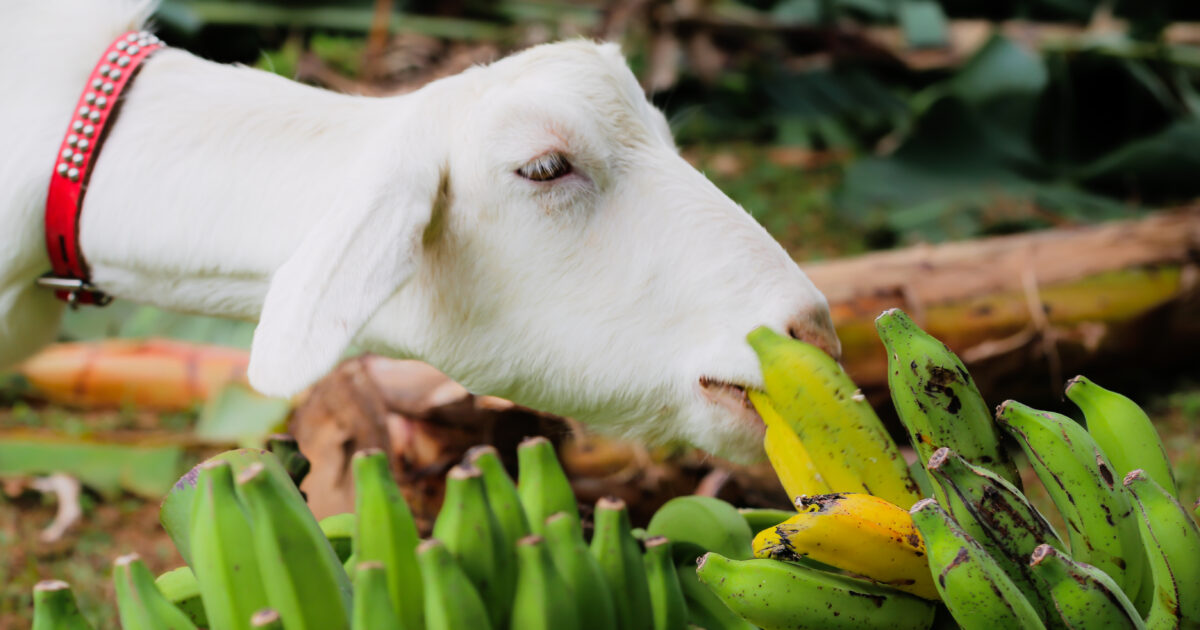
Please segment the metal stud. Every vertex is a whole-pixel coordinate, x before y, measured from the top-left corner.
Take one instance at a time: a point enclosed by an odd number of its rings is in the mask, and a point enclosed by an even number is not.
[[[101,116],[99,110],[92,110],[88,116],[88,119],[93,122],[98,122]]]
[[[132,45],[128,47],[127,54],[130,55],[136,55],[140,50],[138,45]]]
[[[67,177],[72,181],[78,181],[79,175],[79,170],[76,168],[69,168],[67,173]]]
[[[77,149],[80,151],[85,151],[90,147],[90,142],[86,139],[79,139],[77,145]]]
[[[145,48],[151,45],[152,41],[148,39],[142,39],[137,42],[137,43],[141,48]]]
[[[75,147],[78,143],[80,139],[77,135],[73,134],[69,134],[66,139],[67,146]]]
[[[138,33],[130,33],[130,34],[126,36],[126,39],[131,42],[136,40],[140,37]]]
[[[95,90],[99,90],[103,84],[103,80],[99,78],[93,80],[91,84],[91,88]]]
[[[98,69],[98,74],[102,76],[107,76],[112,67],[107,64],[102,64]]]
[[[101,91],[107,94],[112,94],[114,87],[113,83],[109,82],[105,82],[101,87]]]
[[[106,59],[110,62],[115,62],[120,55],[116,51],[110,52],[106,55]]]
[[[96,99],[96,95],[93,93],[87,93],[84,97],[84,102],[90,105],[95,103]]]
[[[121,70],[117,69],[113,69],[109,72],[109,76],[113,81],[120,79],[121,75],[122,75]]]
[[[100,95],[95,101],[95,107],[102,108],[106,107],[108,101],[106,97]]]
[[[116,49],[121,51],[125,50],[128,45],[128,41],[123,40],[116,42],[115,47]]]
[[[79,114],[81,117],[85,117],[89,114],[90,110],[88,106],[82,106],[79,110]]]
[[[63,159],[70,159],[74,154],[70,148],[67,148],[62,151],[61,155]]]
[[[69,167],[66,163],[59,163],[56,168],[56,172],[60,175],[64,176],[67,174]]]
[[[77,166],[83,163],[83,154],[77,153],[71,157],[71,161]]]
[[[80,121],[74,121],[71,126],[71,130],[77,133],[82,131],[85,125]]]
[[[84,136],[88,137],[92,137],[95,131],[95,127],[91,125],[84,125],[82,128],[82,132]]]
[[[126,67],[130,62],[130,58],[125,56],[121,56],[117,61],[117,65],[121,67]]]

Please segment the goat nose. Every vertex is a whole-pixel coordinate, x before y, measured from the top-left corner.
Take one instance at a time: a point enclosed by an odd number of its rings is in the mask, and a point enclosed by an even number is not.
[[[841,345],[833,325],[831,317],[826,309],[813,309],[800,312],[788,321],[786,330],[790,337],[816,346],[824,351],[836,360],[841,360]]]

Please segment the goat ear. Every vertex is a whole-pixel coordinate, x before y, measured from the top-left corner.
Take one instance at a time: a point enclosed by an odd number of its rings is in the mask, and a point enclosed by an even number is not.
[[[345,202],[318,221],[288,260],[275,272],[268,289],[258,326],[253,337],[248,374],[250,384],[261,393],[274,396],[292,396],[330,371],[373,314],[412,276],[441,186],[442,168],[429,163],[430,155],[403,157],[410,163],[424,161],[425,165],[400,174],[388,173],[389,177],[370,177],[364,182],[340,182],[348,193]]]

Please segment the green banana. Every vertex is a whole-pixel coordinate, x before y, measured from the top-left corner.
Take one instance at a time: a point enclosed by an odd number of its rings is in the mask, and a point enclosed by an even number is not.
[[[991,470],[1015,487],[1020,488],[1020,479],[1015,466],[1001,445],[999,433],[992,420],[992,413],[961,360],[943,343],[922,330],[902,310],[893,308],[883,312],[874,323],[887,352],[889,387],[894,405],[921,462],[926,462],[938,448],[949,447],[971,463]]]
[[[733,611],[710,589],[699,581],[695,565],[689,564],[676,566],[676,572],[687,606],[688,621],[691,625],[708,630],[757,630],[757,627],[749,623]]]
[[[79,611],[75,596],[68,583],[58,580],[45,580],[37,583],[33,590],[34,613],[32,630],[93,630],[92,627]]]
[[[349,580],[332,547],[304,502],[286,486],[282,487],[262,464],[251,464],[238,478],[238,485],[251,517],[254,547],[269,605],[278,611],[289,630],[345,630],[349,629],[351,610],[351,590]]]
[[[951,449],[944,447],[937,450],[929,460],[927,468],[946,493],[946,501],[955,507],[949,511],[963,530],[980,544],[1004,570],[1043,618],[1055,619],[1054,606],[1048,593],[1029,567],[1029,556],[1040,544],[1048,544],[1061,551],[1066,549],[1066,545],[1041,513],[1036,510],[1016,487],[989,470],[972,464]],[[961,526],[965,521],[971,528]]]
[[[737,508],[737,512],[741,515],[746,522],[751,532],[759,532],[763,530],[777,525],[797,514],[795,510],[784,510],[769,508]]]
[[[709,551],[698,560],[697,574],[700,582],[705,585],[731,610],[747,621],[766,630],[787,630],[805,628],[829,630],[926,630],[932,622],[935,608],[932,604],[914,596],[859,580],[772,559],[733,560]]]
[[[831,491],[874,494],[896,505],[909,506],[920,498],[918,486],[909,473],[905,459],[872,408],[849,377],[833,358],[815,346],[780,335],[765,327],[758,327],[747,336],[747,340],[758,356],[771,409],[759,412],[765,415],[775,412],[793,429],[811,462]]]
[[[544,535],[542,528],[546,519],[553,514],[563,512],[576,521],[580,520],[579,511],[572,487],[559,461],[553,444],[544,437],[538,436],[525,439],[518,446],[518,493],[527,517],[530,531],[538,535]]]
[[[706,551],[715,551],[727,557],[738,559],[748,559],[753,557],[752,544],[754,532],[747,524],[745,518],[729,503],[713,497],[689,495],[670,499],[655,512],[646,529],[647,535],[668,537],[671,541],[677,562],[690,562]]]
[[[516,542],[532,532],[516,486],[505,469],[495,448],[489,445],[483,445],[469,449],[464,460],[481,471],[490,506],[503,532],[506,547],[515,548]]]
[[[914,505],[910,512],[924,540],[935,583],[944,603],[964,630],[1012,630],[1040,629],[1045,627],[1034,607],[996,561],[981,545],[958,526],[934,499],[925,499]]]
[[[573,630],[581,627],[573,595],[557,571],[543,538],[532,535],[522,538],[517,545],[518,574],[510,626],[515,630]]]
[[[387,589],[396,615],[404,621],[404,627],[416,629],[423,627],[424,603],[422,592],[422,581],[415,553],[419,538],[414,519],[401,491],[393,479],[387,455],[377,449],[358,452],[352,460],[355,484],[356,532],[354,538],[354,554],[358,563],[382,562],[387,579]]]
[[[1139,469],[1130,472],[1123,480],[1123,485],[1133,497],[1138,528],[1148,557],[1154,585],[1153,599],[1145,619],[1147,627],[1153,630],[1168,628],[1200,628],[1200,530],[1193,519],[1172,495],[1145,472]]]
[[[1061,618],[1063,627],[1093,630],[1142,630],[1146,627],[1134,605],[1125,594],[1106,573],[1090,565],[1076,562],[1060,550],[1048,545],[1040,545],[1033,551],[1029,564],[1042,583],[1047,585],[1048,593],[1055,606],[1054,612]]]
[[[601,569],[584,542],[580,525],[566,514],[559,512],[547,519],[544,527],[546,543],[558,571],[574,597],[581,630],[617,630],[616,617],[611,590]]]
[[[611,590],[617,621],[617,627],[623,630],[652,630],[653,615],[648,583],[641,552],[633,536],[625,502],[618,498],[601,498],[597,503],[594,514],[595,528],[590,550],[600,567]]]
[[[340,561],[344,563],[353,552],[354,537],[357,526],[357,519],[355,513],[349,512],[332,515],[320,520],[318,523],[323,533],[329,541]]]
[[[445,544],[476,588],[486,604],[493,628],[506,628],[510,616],[516,577],[515,549],[507,547],[497,519],[490,508],[481,472],[473,466],[458,465],[447,473],[444,504],[433,526],[433,536]]]
[[[190,537],[193,560],[191,567],[196,578],[209,626],[213,630],[242,630],[248,628],[251,614],[267,605],[267,597],[255,552],[251,524],[236,494],[232,469],[228,462],[217,460],[201,465],[192,509],[193,525]]]
[[[113,578],[121,627],[125,630],[196,630],[196,626],[186,616],[159,592],[155,585],[153,576],[138,555],[134,553],[117,558],[114,563]]]
[[[284,630],[282,620],[278,612],[272,609],[263,609],[255,613],[251,618],[250,624],[253,629],[260,630]]]
[[[388,574],[382,562],[369,561],[360,563],[356,568],[354,582],[354,594],[352,624],[353,630],[406,630],[414,627],[402,623],[392,604],[392,595],[389,590]]]
[[[199,627],[206,629],[209,625],[201,596],[198,582],[191,568],[186,566],[182,566],[159,575],[155,580],[156,585],[166,598],[187,615],[190,620]]]
[[[291,434],[271,434],[266,441],[267,449],[278,458],[294,484],[298,487],[311,470],[311,463],[305,455],[300,451],[297,440]]]
[[[424,602],[426,630],[488,630],[492,628],[487,608],[472,582],[443,543],[435,538],[421,542],[417,549],[417,556],[424,580]]]
[[[1055,413],[1038,411],[1012,400],[1001,404],[996,419],[1006,431],[1017,440],[1068,526],[1071,555],[1075,560],[1093,565],[1108,574],[1126,591],[1136,593],[1145,572],[1146,558],[1138,535],[1136,521],[1128,495],[1121,488],[1109,461],[1084,428],[1070,418]]]
[[[646,550],[644,560],[653,614],[654,630],[686,630],[688,626],[686,604],[677,576],[672,558],[670,541],[665,536],[651,536],[644,541]]]
[[[1084,412],[1088,432],[1110,460],[1117,475],[1122,477],[1135,469],[1142,469],[1173,496],[1178,496],[1178,491],[1164,447],[1155,428],[1146,413],[1132,400],[1118,393],[1106,390],[1083,376],[1077,376],[1068,382],[1065,395]]]

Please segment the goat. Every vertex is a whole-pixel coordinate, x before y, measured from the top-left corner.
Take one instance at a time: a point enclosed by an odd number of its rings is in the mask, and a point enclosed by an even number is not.
[[[760,324],[840,352],[825,299],[779,244],[741,208],[680,156],[663,115],[648,101],[616,45],[579,40],[541,45],[394,97],[371,98],[331,93],[249,68],[217,64],[169,47],[151,57],[129,90],[91,178],[79,229],[94,284],[115,297],[184,312],[257,320],[249,370],[252,386],[269,395],[294,395],[327,372],[350,347],[429,362],[474,391],[583,421],[607,433],[652,443],[683,441],[740,461],[760,457],[763,426],[745,399],[745,388],[762,387],[760,369],[743,336]],[[142,24],[154,6],[128,0],[7,0],[0,29],[0,82],[12,91],[0,109],[0,366],[15,364],[54,338],[64,306],[34,281],[49,269],[41,219],[56,150],[91,66],[113,38]]]

